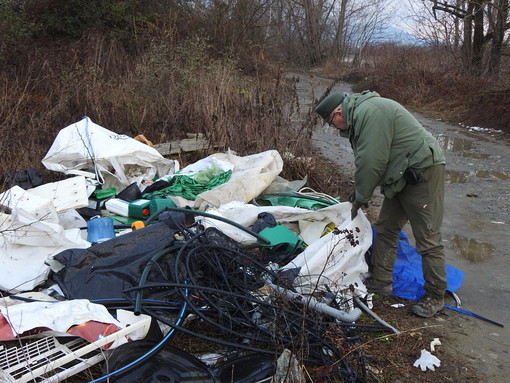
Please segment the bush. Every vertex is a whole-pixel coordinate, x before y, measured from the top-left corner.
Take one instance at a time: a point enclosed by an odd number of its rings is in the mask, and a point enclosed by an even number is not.
[[[43,168],[39,164],[60,129],[79,120],[86,115],[105,128],[132,136],[143,134],[153,142],[158,143],[184,138],[187,133],[203,133],[211,140],[210,152],[230,148],[243,155],[275,148],[282,153],[289,151],[299,157],[310,151],[307,129],[295,129],[290,120],[293,109],[288,107],[291,90],[277,71],[270,75],[270,81],[261,77],[247,77],[238,68],[237,61],[229,57],[215,58],[209,54],[210,47],[204,39],[194,39],[177,44],[162,40],[153,40],[137,55],[128,52],[118,40],[106,38],[99,34],[90,34],[79,40],[54,47],[34,44],[20,48],[15,57],[9,57],[5,62],[20,64],[3,66],[0,75],[0,131],[2,135],[3,155],[0,161],[0,175],[12,170],[21,170],[33,167]],[[196,153],[201,157],[209,153]]]
[[[382,96],[392,98],[413,110],[451,122],[471,124],[487,128],[500,129],[510,134],[509,118],[506,106],[508,102],[509,76],[503,76],[496,79],[470,76],[461,70],[452,52],[440,47],[402,46],[386,44],[368,49],[364,64],[361,68],[343,69],[336,73],[331,73],[331,67],[326,68],[331,77],[342,77],[346,81],[354,83],[354,91],[370,90],[377,91]]]

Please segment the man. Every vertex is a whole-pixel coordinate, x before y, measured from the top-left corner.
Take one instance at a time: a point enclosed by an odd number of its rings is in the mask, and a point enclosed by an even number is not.
[[[443,215],[445,157],[435,138],[399,103],[379,96],[376,92],[365,91],[361,93],[349,95],[337,93],[330,94],[317,105],[315,110],[326,123],[340,131],[340,135],[349,139],[355,158],[355,190],[350,199],[352,204],[351,217],[355,218],[359,208],[369,201],[376,187],[380,186],[381,192],[385,197],[377,221],[374,226],[376,234],[372,252],[372,266],[371,275],[365,282],[369,292],[387,296],[392,294],[392,275],[400,232],[408,220],[411,225],[417,250],[422,257],[425,295],[410,310],[420,317],[431,317],[444,307],[444,296],[446,288],[446,268],[440,229]]]

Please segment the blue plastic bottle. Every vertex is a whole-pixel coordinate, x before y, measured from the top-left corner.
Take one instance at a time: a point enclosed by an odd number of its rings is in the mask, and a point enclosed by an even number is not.
[[[92,217],[87,223],[87,231],[88,229],[87,237],[87,241],[94,243],[99,243],[115,237],[114,225],[112,219],[108,217]]]

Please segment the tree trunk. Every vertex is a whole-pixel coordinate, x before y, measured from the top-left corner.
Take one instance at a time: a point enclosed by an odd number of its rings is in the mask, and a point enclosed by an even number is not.
[[[471,65],[473,74],[479,76],[482,72],[482,58],[484,42],[484,22],[483,5],[482,0],[478,0],[474,2],[474,6],[473,10],[474,14],[473,18],[474,24],[473,34],[472,57]]]
[[[345,51],[344,47],[345,43],[344,41],[345,39],[344,35],[345,23],[346,12],[348,0],[341,0],[340,9],[338,19],[338,23],[333,44],[333,53],[335,57],[343,58]]]
[[[509,0],[499,0],[496,2],[495,9],[493,35],[487,71],[489,75],[495,75],[499,74],[499,70],[501,58],[501,53],[504,42],[506,27],[506,21],[509,15]]]
[[[467,15],[463,18],[464,29],[463,44],[461,48],[461,53],[463,65],[466,70],[470,72],[471,71],[472,55],[472,43],[473,27],[472,20],[473,4],[469,2],[467,9]]]

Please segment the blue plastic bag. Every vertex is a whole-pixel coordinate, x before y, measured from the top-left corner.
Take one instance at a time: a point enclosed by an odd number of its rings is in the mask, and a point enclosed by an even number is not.
[[[405,233],[401,230],[397,251],[397,255],[393,271],[393,295],[399,297],[412,300],[417,301],[425,294],[423,287],[424,281],[422,269],[422,257],[410,243]],[[447,291],[453,292],[460,288],[464,276],[464,272],[448,264],[446,265]],[[376,235],[374,230],[373,241]]]

